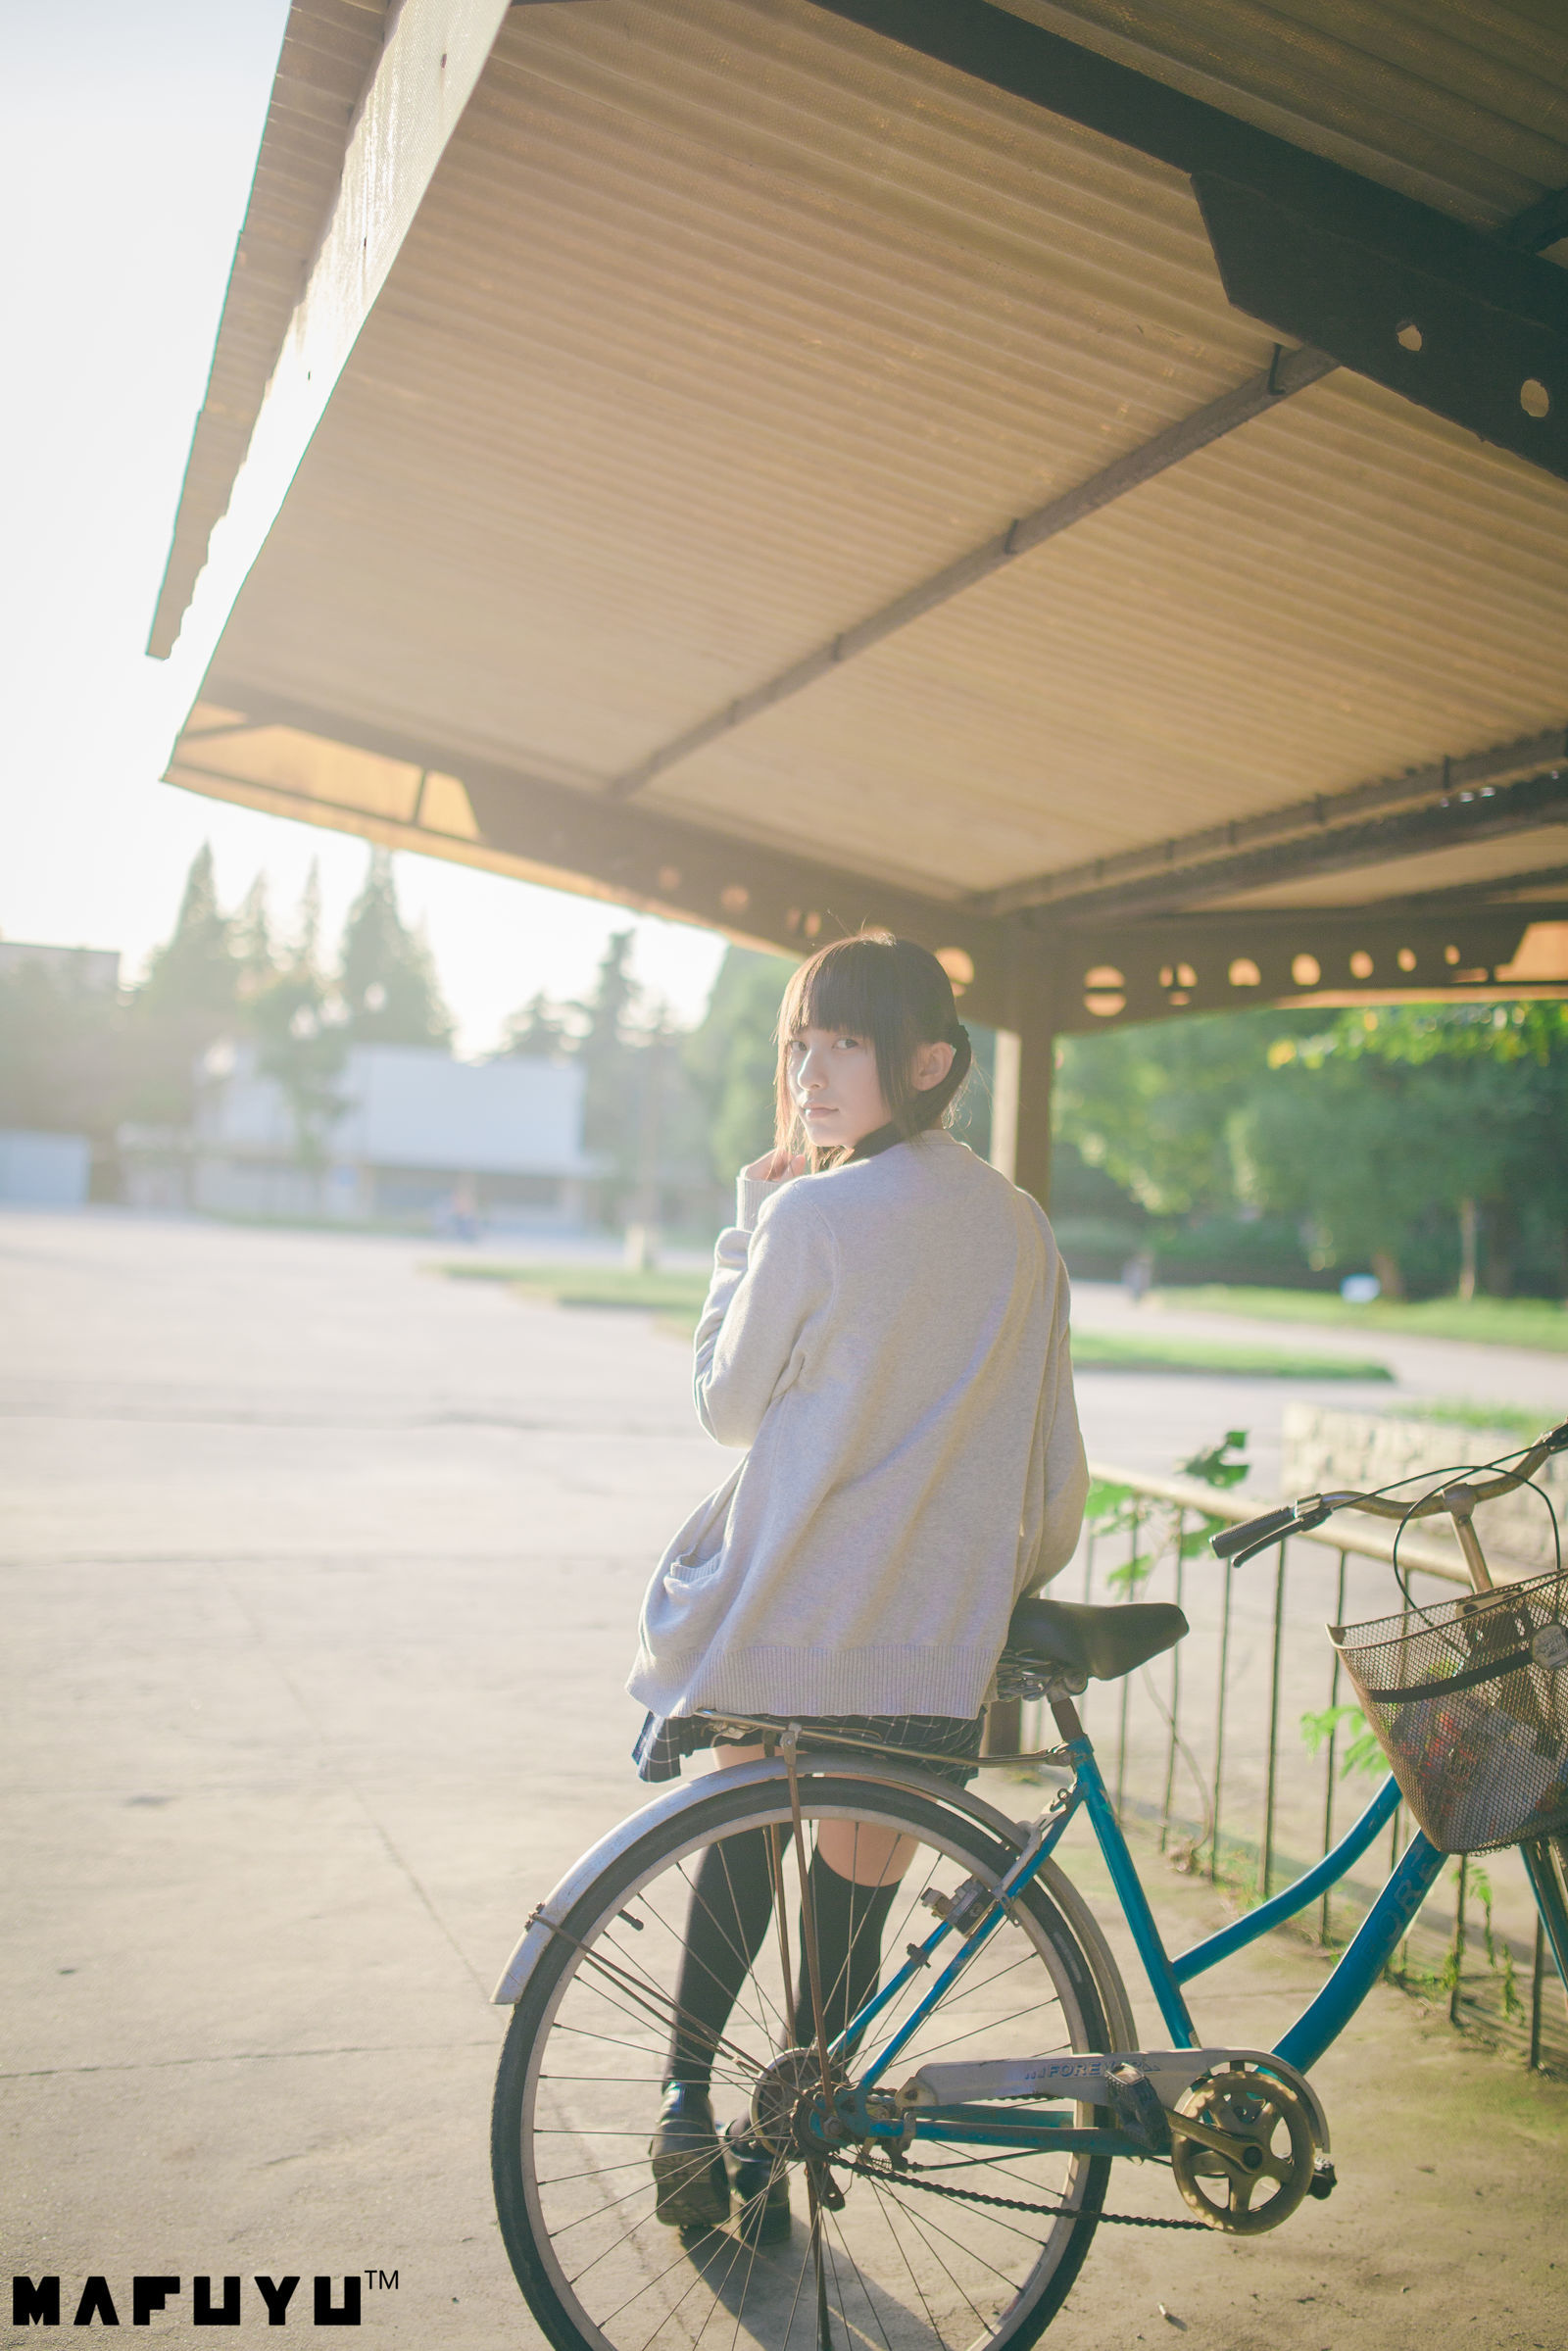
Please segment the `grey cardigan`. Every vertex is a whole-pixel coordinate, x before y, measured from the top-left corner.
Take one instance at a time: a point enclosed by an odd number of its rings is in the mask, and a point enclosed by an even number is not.
[[[1014,1600],[1061,1569],[1076,1544],[1088,1480],[1070,1378],[1067,1280],[1048,1221],[1035,1202],[955,1139],[939,1131],[827,1172],[770,1185],[741,1179],[737,1225],[722,1234],[695,1348],[698,1416],[719,1444],[750,1448],[736,1471],[673,1538],[646,1594],[629,1692],[661,1715],[728,1706],[743,1712],[975,1714],[991,1682]]]

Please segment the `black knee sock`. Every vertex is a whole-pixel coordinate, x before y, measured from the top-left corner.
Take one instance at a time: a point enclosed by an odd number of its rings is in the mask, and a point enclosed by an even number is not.
[[[667,2079],[704,2087],[709,2086],[717,2036],[724,2033],[742,1984],[759,1950],[772,1915],[773,1889],[766,1830],[759,1827],[730,1837],[705,1850],[696,1874],[676,1992],[681,2014],[673,2033],[667,2064]]]
[[[812,1858],[809,1875],[827,2037],[830,2044],[876,1988],[880,1972],[882,1934],[899,1888],[897,1884],[876,1887],[858,1885],[838,1874],[818,1851]],[[810,1986],[803,1936],[794,2027],[798,2045],[813,2047],[815,2035]]]

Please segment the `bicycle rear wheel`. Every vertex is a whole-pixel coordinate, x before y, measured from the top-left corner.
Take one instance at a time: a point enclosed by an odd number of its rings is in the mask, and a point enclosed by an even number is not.
[[[828,2173],[843,2206],[819,2209],[798,2160],[783,2159],[795,2207],[789,2242],[759,2247],[744,2212],[695,2239],[658,2224],[647,2145],[658,2106],[688,1904],[703,1850],[763,1827],[779,1833],[793,1949],[799,1895],[787,1787],[782,1782],[726,1789],[719,1779],[710,1797],[653,1829],[595,1880],[561,1926],[516,2005],[502,2055],[493,2115],[493,2170],[503,2237],[526,2301],[556,2351],[1027,2351],[1060,2306],[1089,2249],[1110,2167],[1104,2158],[917,2141],[906,2174],[848,2152]],[[1088,1959],[1049,1895],[1031,1887],[897,2058],[893,2086],[929,2058],[1007,2058],[1106,2047],[1107,2032]],[[801,1789],[808,1862],[823,1820],[860,1822],[915,1840],[884,1935],[885,1976],[935,1924],[921,1894],[953,1894],[968,1877],[994,1886],[1013,1857],[980,1827],[939,1799],[845,1775],[804,1777]],[[792,2036],[777,1935],[771,1925],[745,1978],[712,2071],[717,2125],[746,2113],[754,2084]],[[862,2074],[934,1980],[919,1972],[871,2027],[853,2068]],[[1034,2210],[1004,2209],[965,2198],[995,2196]]]

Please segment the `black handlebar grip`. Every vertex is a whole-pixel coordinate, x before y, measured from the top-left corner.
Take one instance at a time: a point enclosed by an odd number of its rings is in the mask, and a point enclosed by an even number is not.
[[[1229,1560],[1240,1553],[1261,1548],[1296,1528],[1298,1523],[1295,1505],[1286,1505],[1271,1512],[1223,1530],[1210,1539],[1210,1549],[1220,1560]]]

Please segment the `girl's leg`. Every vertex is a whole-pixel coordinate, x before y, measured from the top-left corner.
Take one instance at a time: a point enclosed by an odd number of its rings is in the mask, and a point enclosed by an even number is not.
[[[670,2044],[665,2081],[708,2092],[715,2053],[729,2022],[737,1995],[760,1950],[772,1916],[773,1886],[766,1830],[758,1827],[710,1846],[702,1855],[694,1879],[676,1992],[679,2014]]]
[[[651,2146],[661,2219],[690,2230],[710,2229],[731,2215],[730,2189],[711,2102],[711,2069],[737,1996],[768,1930],[773,1908],[773,1863],[766,1833],[756,1829],[706,1849],[696,1873],[676,1994],[680,2013],[671,2040],[664,2097]],[[884,1926],[915,1842],[865,1824],[823,1822],[808,1869],[826,2032],[834,2039],[877,1986]],[[787,2241],[791,2227],[787,2179],[782,2166],[752,2136],[745,2113],[729,2120],[726,2137],[743,2236],[762,2246]],[[814,2046],[815,2027],[802,1915],[795,2012],[788,2028],[797,2046]],[[760,1746],[717,1750],[719,1770],[762,1758]]]
[[[672,2042],[669,2079],[708,2088],[713,2036],[723,2032],[745,1974],[756,1958],[772,1914],[772,1881],[764,1834],[760,1830],[708,1849],[699,1870],[677,1997],[686,2016]],[[834,1820],[820,1823],[809,1877],[826,2029],[831,2041],[873,1991],[880,1972],[882,1935],[900,1881],[915,1850],[914,1840],[867,1823]],[[816,2034],[804,1941],[798,1964],[793,2033],[797,2046],[810,2046]],[[763,1758],[761,1743],[715,1750],[720,1771]]]
[[[773,1910],[771,1860],[766,1832],[760,1828],[733,1836],[706,1848],[695,1871],[676,1989],[677,2015],[669,2045],[662,2101],[650,2149],[657,2188],[657,2216],[667,2225],[700,2230],[713,2228],[730,2217],[731,2191],[711,2106],[711,2075],[716,2056],[728,2073],[720,2046],[741,1987],[767,1933]],[[725,1760],[753,1760],[762,1752],[725,1750]],[[748,2039],[755,2039],[755,2020],[748,2019]]]

